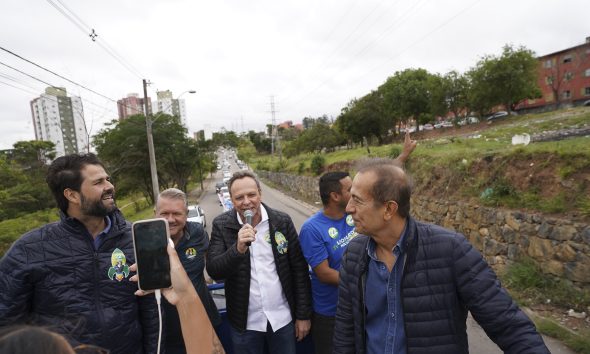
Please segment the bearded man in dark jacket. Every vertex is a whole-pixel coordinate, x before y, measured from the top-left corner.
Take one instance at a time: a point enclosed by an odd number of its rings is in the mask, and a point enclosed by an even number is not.
[[[155,353],[158,339],[158,320],[157,307],[153,296],[135,297],[136,284],[129,281],[129,267],[134,261],[133,245],[130,226],[115,205],[113,184],[102,163],[91,153],[69,155],[57,158],[49,167],[46,179],[61,211],[61,220],[28,232],[15,242],[0,262],[0,326],[23,322],[44,326],[63,335],[74,347],[80,344],[91,344],[107,349],[112,353],[128,354]]]
[[[255,175],[247,171],[235,172],[229,182],[229,189],[234,208],[216,217],[213,222],[212,233],[206,266],[208,274],[216,280],[224,280],[228,318],[230,319],[232,340],[235,353],[263,353],[265,341],[271,353],[295,354],[296,339],[301,340],[310,332],[311,302],[310,282],[307,264],[301,250],[296,230],[291,219],[287,214],[273,209],[262,203],[260,184]],[[245,213],[251,213],[249,218]]]
[[[334,353],[413,353],[461,354],[469,352],[466,330],[466,318],[469,311],[486,333],[505,353],[550,353],[528,317],[520,310],[500,284],[494,273],[476,249],[460,234],[437,226],[416,221],[409,216],[411,189],[410,182],[403,170],[384,158],[364,161],[353,181],[350,200],[345,211],[352,215],[358,235],[350,243],[341,263],[338,301],[333,342]]]

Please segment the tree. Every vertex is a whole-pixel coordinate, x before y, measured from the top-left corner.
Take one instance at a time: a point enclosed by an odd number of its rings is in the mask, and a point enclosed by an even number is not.
[[[444,102],[443,107],[444,113],[436,115],[444,115],[448,112],[452,112],[456,118],[460,116],[460,112],[468,106],[468,97],[469,81],[466,75],[462,75],[458,72],[453,70],[449,72],[440,78],[440,88],[442,97],[437,97],[436,102]],[[440,110],[434,109],[435,112]]]
[[[264,136],[264,133],[260,132],[256,132],[252,130],[250,130],[247,134],[248,137],[254,146],[257,152],[262,153],[271,153],[271,139]]]
[[[480,110],[487,108],[491,108],[496,105],[504,105],[506,110],[513,110],[515,105],[524,99],[535,98],[540,96],[540,90],[537,84],[537,75],[538,63],[533,52],[521,46],[515,50],[511,45],[505,45],[501,56],[497,57],[493,56],[486,56],[479,61],[470,73],[472,85],[471,103]]]
[[[21,141],[17,142],[13,145],[14,149],[12,155],[12,159],[17,163],[24,167],[29,167],[46,165],[50,161],[54,159],[56,155],[54,143],[49,141],[31,140],[33,141]]]
[[[297,139],[287,144],[284,150],[286,156],[293,156],[303,152],[315,152],[320,153],[324,150],[329,151],[344,143],[343,137],[334,129],[322,121],[316,121],[311,128],[304,130]]]
[[[145,124],[145,119],[143,115],[134,115],[122,121],[112,121],[94,137],[94,142],[98,155],[108,168],[115,180],[119,191],[123,194],[136,191],[142,192],[145,196],[154,201],[151,181]],[[187,137],[187,130],[180,122],[178,118],[161,113],[154,122],[152,127],[159,184],[162,189],[175,186],[186,191],[188,180],[194,173],[198,164],[197,147],[195,141]]]
[[[54,143],[45,141],[19,141],[13,145],[13,149],[9,156],[0,158],[0,220],[13,218],[33,212],[54,207],[55,203],[52,195],[45,182],[45,178],[48,162],[55,157]]]
[[[239,138],[234,131],[227,131],[223,128],[222,131],[213,133],[212,140],[212,144],[217,147],[222,146],[237,148],[239,142]]]
[[[341,113],[337,118],[335,124],[336,129],[345,136],[348,141],[352,143],[358,143],[363,141],[363,137],[366,133],[363,129],[363,123],[360,118],[357,112],[356,106],[358,101],[357,99],[352,99],[343,109],[342,107]]]
[[[479,116],[482,116],[489,112],[494,105],[496,105],[497,100],[495,99],[492,86],[488,83],[486,78],[490,75],[486,72],[490,69],[485,65],[485,61],[479,61],[476,65],[476,67],[468,71],[466,75],[469,81],[469,90],[467,96],[468,107],[469,111],[477,111]]]
[[[407,69],[400,72],[396,72],[393,76],[388,78],[386,82],[378,89],[382,92],[386,108],[391,115],[400,117],[402,121],[406,121],[410,119],[415,119],[418,124],[425,122],[432,116],[426,114],[432,113],[433,93],[432,85],[434,81],[433,76],[424,69]]]

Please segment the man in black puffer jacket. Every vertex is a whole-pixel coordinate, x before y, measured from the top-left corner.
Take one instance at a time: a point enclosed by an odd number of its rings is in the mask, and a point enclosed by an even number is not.
[[[241,171],[235,173],[229,181],[229,189],[234,208],[214,218],[206,266],[208,274],[215,279],[225,281],[225,288],[227,311],[231,326],[232,341],[235,353],[262,353],[266,341],[270,353],[295,353],[295,339],[302,340],[310,331],[311,305],[310,281],[307,264],[301,250],[297,234],[291,218],[287,214],[273,209],[261,203],[261,193],[259,181],[251,172]],[[246,212],[251,212],[251,222],[247,223]]]
[[[93,154],[63,156],[56,159],[49,168],[47,180],[61,210],[61,221],[49,224],[29,232],[16,241],[0,262],[0,326],[24,322],[45,326],[65,336],[74,347],[80,344],[91,344],[108,349],[113,353],[128,354],[155,353],[158,339],[158,320],[157,307],[153,296],[135,297],[136,284],[129,281],[129,265],[135,262],[130,224],[124,220],[114,201],[114,188],[102,164]]]
[[[469,312],[498,346],[506,353],[550,353],[533,324],[511,299],[478,251],[460,234],[437,226],[416,221],[409,216],[411,188],[409,180],[403,170],[383,158],[365,161],[354,178],[347,210],[353,217],[359,235],[350,242],[341,264],[338,302],[333,343],[334,353],[414,353],[460,354],[469,352],[466,330],[466,319]]]

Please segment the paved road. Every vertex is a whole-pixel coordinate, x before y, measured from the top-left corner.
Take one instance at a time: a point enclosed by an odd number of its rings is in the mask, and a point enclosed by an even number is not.
[[[295,226],[298,232],[304,221],[316,211],[318,210],[318,206],[313,206],[292,198],[266,185],[262,184],[262,198],[263,202],[271,207],[285,212],[290,215],[293,220]],[[468,317],[468,333],[469,345],[471,352],[479,354],[499,354],[503,353],[487,336],[483,330],[471,316]],[[211,229],[211,224],[214,218],[222,212],[222,208],[219,203],[215,190],[215,182],[221,181],[221,173],[217,172],[212,179],[208,180],[205,187],[206,191],[201,196],[199,203],[204,210],[207,218],[207,230],[210,235]],[[553,354],[576,354],[560,342],[552,338],[544,337],[545,342]],[[232,161],[231,170],[233,172],[237,170],[237,166]]]

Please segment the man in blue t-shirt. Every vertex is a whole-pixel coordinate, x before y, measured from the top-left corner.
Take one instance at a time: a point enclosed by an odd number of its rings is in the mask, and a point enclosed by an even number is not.
[[[328,172],[321,177],[319,183],[320,195],[324,208],[312,216],[303,224],[299,236],[302,250],[307,261],[313,271],[311,275],[313,308],[312,324],[311,329],[316,354],[331,353],[334,320],[338,295],[337,290],[339,275],[340,261],[348,243],[355,235],[353,219],[344,212],[349,199],[352,180],[347,172]]]
[[[342,256],[350,240],[357,235],[352,218],[345,210],[350,197],[352,180],[348,172],[328,172],[320,177],[319,188],[323,209],[313,215],[303,224],[299,236],[302,250],[306,259],[312,270],[311,276],[313,309],[311,332],[316,354],[332,353],[332,341],[338,294],[339,271]],[[409,133],[406,133],[402,153],[396,159],[397,164],[402,166],[417,144],[416,141],[410,139]]]

